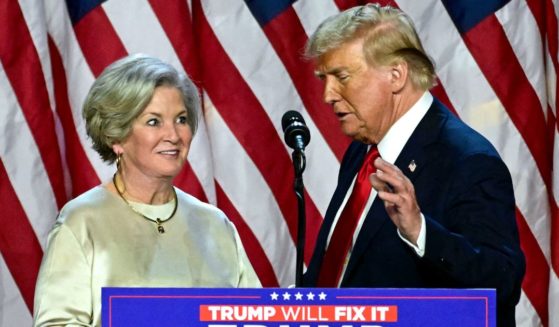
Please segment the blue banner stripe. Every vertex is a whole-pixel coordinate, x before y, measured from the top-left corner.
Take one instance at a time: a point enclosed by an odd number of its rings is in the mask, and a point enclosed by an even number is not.
[[[484,19],[498,10],[508,3],[511,0],[442,0],[442,1],[448,12],[458,29],[462,33],[466,33]]]
[[[66,3],[71,20],[74,25],[83,17],[92,10],[107,0],[66,0]]]
[[[273,20],[276,16],[293,4],[297,0],[244,0],[255,18],[263,28],[269,21]]]

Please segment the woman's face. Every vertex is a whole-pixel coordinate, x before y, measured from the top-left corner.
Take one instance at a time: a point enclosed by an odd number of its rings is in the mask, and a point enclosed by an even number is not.
[[[187,120],[187,111],[185,107],[179,90],[169,86],[160,86],[155,89],[152,99],[144,110],[133,123],[130,135],[123,141],[112,146],[115,153],[122,153],[122,167],[128,176],[137,176],[142,175],[146,177],[161,178],[173,178],[180,172],[186,160],[193,135]]]

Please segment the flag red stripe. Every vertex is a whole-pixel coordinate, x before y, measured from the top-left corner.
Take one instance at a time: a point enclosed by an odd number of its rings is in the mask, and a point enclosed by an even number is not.
[[[367,2],[368,1],[362,0],[334,0],[334,1],[339,9],[342,11],[354,6],[361,5]]]
[[[204,202],[208,202],[208,199],[204,190],[198,178],[192,169],[191,165],[187,161],[179,174],[173,179],[174,184],[184,191],[196,197],[200,200]]]
[[[523,280],[522,288],[541,320],[545,327],[548,325],[548,297],[547,297],[549,286],[549,266],[545,257],[537,241],[521,213],[517,208],[516,213],[516,219],[520,237],[520,244],[526,258],[526,273]]]
[[[547,48],[548,46],[550,56],[555,72],[559,72],[559,64],[558,60],[559,50],[559,25],[552,0],[528,0],[527,3],[537,23],[540,32],[542,43],[547,43]],[[559,87],[559,83],[556,83],[556,88],[555,92],[559,96]],[[556,100],[555,106],[559,111],[559,97]],[[545,52],[545,46],[543,50]]]
[[[554,270],[556,275],[559,276],[559,208],[555,199],[554,195],[551,190],[549,193],[550,214],[551,234],[550,244],[551,260],[551,265]],[[554,182],[557,183],[557,181]]]
[[[502,27],[495,16],[490,15],[463,36],[465,43],[488,81],[503,105],[512,121],[520,133],[535,160],[540,174],[547,187],[551,190],[551,157],[548,152],[546,132],[546,124],[543,109],[537,95],[528,80],[510,45]]]
[[[0,2],[0,7],[4,8],[0,12],[0,41],[0,57],[7,76],[12,86],[39,151],[59,208],[66,202],[66,195],[60,151],[55,132],[54,117],[52,113],[50,102],[40,60],[21,10],[17,2],[5,0]]]
[[[9,269],[12,276],[28,308],[32,313],[35,284],[38,273],[42,255],[42,250],[38,240],[32,228],[17,195],[12,187],[2,161],[0,159],[0,206],[2,210],[0,217],[0,252]],[[45,220],[49,217],[43,217]]]
[[[520,133],[534,159],[539,172],[547,188],[551,190],[551,157],[548,151],[545,117],[538,97],[529,82],[510,44],[502,27],[495,16],[491,15],[478,24],[463,36],[464,41],[478,64],[485,77],[502,103],[510,118]],[[523,289],[533,305],[541,320],[547,324],[548,316],[547,300],[548,286],[548,278],[541,284],[541,273],[549,278],[549,267],[542,255],[537,255],[541,251],[525,220],[518,218],[521,237],[521,245],[525,251],[528,268],[523,284]],[[491,47],[486,46],[491,43]]]
[[[545,20],[546,24],[547,42],[551,59],[555,69],[556,77],[559,70],[559,25],[558,18],[555,13],[554,4],[551,0],[546,0],[544,10],[547,14]],[[555,108],[559,111],[559,82],[556,82]],[[533,1],[529,1],[530,6]],[[559,115],[556,112],[555,115]],[[559,130],[559,124],[558,127]]]
[[[149,0],[149,2],[153,10],[170,41],[184,69],[194,82],[201,87],[199,72],[199,68],[196,49],[194,42],[191,20],[189,10],[185,1],[176,0],[160,1]],[[196,197],[202,201],[207,202],[208,200],[200,181],[188,162],[179,175],[174,179],[174,183],[186,192]]]
[[[559,276],[559,209],[552,195],[550,195],[550,206],[551,216],[550,214],[551,222],[551,238],[550,242],[551,252],[551,263],[556,275]]]
[[[440,83],[440,80],[437,85],[433,87],[430,91],[433,95],[445,105],[449,108],[449,110],[453,112],[457,117],[458,115],[451,102],[444,88]]]
[[[102,7],[98,6],[84,16],[81,20],[74,25],[74,30],[84,56],[94,75],[99,76],[103,69],[116,60],[127,55],[127,52],[123,44]]]
[[[541,36],[542,44],[545,40],[548,31],[546,31],[546,16],[545,9],[547,0],[527,0],[526,2],[535,20]],[[552,0],[547,1],[551,3]],[[553,8],[548,8],[551,10]]]
[[[56,102],[56,110],[60,119],[63,129],[66,155],[65,157],[71,178],[72,188],[72,198],[78,195],[101,183],[80,142],[74,122],[71,108],[69,104],[67,82],[61,56],[52,39],[49,36],[48,43],[51,60],[55,98]]]
[[[158,0],[148,0],[162,27],[170,41],[176,53],[184,68],[193,81],[200,86],[199,60],[197,54],[195,42],[195,35],[192,28],[191,16],[186,1],[176,0],[156,1]]]
[[[549,52],[555,71],[556,77],[559,70],[559,27],[558,18],[555,13],[554,3],[550,0],[546,0],[544,12],[546,13],[546,28],[547,44]],[[550,191],[551,231],[550,249],[551,251],[551,263],[556,275],[559,276],[559,210],[552,189]],[[552,155],[554,154],[555,133],[559,133],[559,121],[557,112],[553,113],[550,107],[548,107],[548,129],[551,139],[549,150]],[[559,81],[556,80],[555,91],[555,109],[559,111]],[[538,4],[541,2],[532,0],[527,2],[531,8],[533,3]],[[559,172],[555,171],[553,176],[559,179]],[[540,16],[533,15],[539,20],[541,20]],[[553,160],[559,160],[556,156]],[[558,181],[553,182],[558,183]]]
[[[218,41],[204,15],[199,0],[194,0],[193,5],[194,21],[202,39],[200,46],[202,62],[201,66],[204,73],[203,84],[210,98],[231,130],[264,177],[276,200],[290,231],[292,239],[296,241],[297,223],[297,203],[292,189],[293,169],[287,152],[264,110]],[[306,212],[311,229],[307,231],[307,235],[316,235],[322,219],[318,210],[313,202],[309,200]],[[314,246],[311,242],[312,238],[307,239],[305,260],[310,260]],[[223,91],[223,85],[235,85],[235,92],[229,94]],[[245,111],[238,110],[245,107]]]
[[[339,128],[331,128],[339,124],[336,117],[333,113],[332,107],[324,103],[322,99],[322,83],[317,79],[312,77],[315,73],[311,62],[303,59],[303,51],[307,38],[306,33],[297,15],[292,7],[289,7],[262,28],[287,70],[295,87],[296,88],[307,111],[320,132],[335,155],[340,162],[351,140],[343,134]],[[292,109],[297,108],[285,108],[285,110]]]
[[[260,281],[264,287],[278,287],[279,284],[272,266],[254,233],[246,223],[240,214],[231,202],[224,191],[218,183],[216,183],[216,191],[217,203],[220,209],[224,211],[229,219],[235,224],[243,243],[246,252],[258,276]]]

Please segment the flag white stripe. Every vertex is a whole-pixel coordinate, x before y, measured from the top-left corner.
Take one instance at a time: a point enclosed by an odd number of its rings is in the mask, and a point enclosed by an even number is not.
[[[147,1],[136,1],[132,3],[128,1],[106,1],[103,6],[108,17],[124,45],[129,53],[146,53],[158,57],[174,66],[178,68],[182,67],[182,72],[186,73],[186,69],[182,65],[173,47],[161,26],[160,22]],[[197,134],[193,139],[190,150],[188,160],[193,170],[201,183],[209,202],[215,204],[215,188],[213,180],[212,160],[209,155],[210,151],[210,146],[207,132],[204,120],[200,118]],[[134,11],[134,15],[126,15],[132,10]]]
[[[32,316],[23,299],[16,284],[15,283],[3,257],[0,254],[0,326],[12,327],[13,326],[31,326],[32,320]]]
[[[213,142],[213,151],[215,175],[217,180],[226,194],[246,223],[254,233],[273,266],[277,278],[280,285],[286,286],[293,283],[295,267],[295,252],[288,228],[284,220],[280,209],[262,175],[256,168],[246,152],[212,104],[210,99],[205,96],[205,116],[208,126],[208,130]],[[278,244],[282,244],[281,248]]]
[[[541,321],[537,313],[525,293],[522,291],[519,303],[517,304],[515,313],[516,327],[529,327],[542,326]]]
[[[534,160],[520,134],[510,120],[507,113],[463,42],[461,37],[456,29],[443,5],[438,1],[432,3],[408,0],[398,2],[401,8],[408,13],[417,22],[419,33],[424,45],[439,62],[445,62],[444,66],[438,68],[437,73],[450,99],[459,115],[463,120],[490,140],[505,161],[512,175],[517,206],[525,218],[548,262],[550,261],[550,252],[549,248],[550,236],[549,204],[547,200],[545,185],[538,171]],[[428,12],[439,19],[426,21],[419,19]],[[446,42],[440,42],[441,36]],[[436,38],[429,37],[437,34]]]
[[[555,160],[553,160],[553,173],[554,171],[553,180],[553,193],[554,199],[556,203],[559,203],[559,148],[559,133],[556,127],[554,135],[554,139],[553,158],[555,158]]]
[[[49,33],[60,53],[65,71],[68,88],[68,99],[72,112],[72,117],[81,146],[99,178],[103,180],[112,175],[114,169],[103,162],[97,152],[91,148],[91,143],[86,134],[85,123],[82,117],[82,106],[90,87],[94,80],[93,74],[86,61],[73,29],[66,6],[61,6],[51,1],[45,2],[47,14],[51,19],[47,20]]]
[[[540,101],[542,110],[545,114],[547,110],[546,78],[543,60],[544,56],[543,52],[545,48],[541,41],[542,41],[537,23],[532,13],[527,4],[524,0],[512,0],[494,14],[502,26],[517,58]]]
[[[43,78],[47,87],[47,91],[49,95],[49,100],[51,108],[54,109],[54,101],[50,57],[48,50],[47,32],[44,6],[44,2],[40,1],[39,3],[33,0],[18,0],[22,13],[39,58],[42,69],[43,76],[36,78]]]
[[[557,117],[556,99],[557,99],[556,89],[557,85],[557,75],[555,69],[551,60],[551,55],[548,48],[546,43],[546,51],[545,55],[546,61],[546,83],[547,89],[546,87],[548,98],[548,103],[555,117]]]
[[[551,269],[550,276],[550,285],[549,289],[548,298],[549,326],[559,326],[559,280],[558,276],[555,271],[556,270]]]
[[[426,48],[439,65],[437,72],[450,100],[462,119],[490,139],[508,165],[513,177],[518,207],[549,263],[551,221],[546,187],[526,144],[478,66],[468,49],[440,1],[423,1],[401,0],[397,4],[414,19]],[[280,124],[282,113],[290,109],[300,109],[313,135],[307,150],[306,188],[320,213],[324,214],[336,182],[338,162],[305,109],[287,71],[244,1],[202,0],[202,9],[225,50],[266,112],[279,138],[284,139]],[[189,161],[210,202],[215,203],[215,182],[219,183],[228,198],[252,231],[268,257],[281,286],[294,284],[295,247],[282,213],[269,186],[259,170],[208,98],[204,118],[191,147]],[[39,151],[3,67],[0,62],[0,157],[10,180],[42,245],[57,213],[55,197]],[[74,34],[64,1],[18,0],[39,58],[44,75],[36,77],[45,79],[51,108],[55,109],[51,66],[46,29],[59,49],[66,73],[72,115],[82,147],[97,173],[104,180],[113,174],[115,168],[102,162],[87,138],[81,112],[83,101],[94,78]],[[495,14],[547,116],[549,107],[556,116],[556,72],[551,59],[559,60],[559,53],[550,53],[547,43],[542,46],[537,23],[525,0],[512,0]],[[102,5],[128,52],[142,52],[157,56],[179,68],[181,64],[166,34],[147,0],[132,2],[110,0]],[[31,325],[31,317],[4,259],[0,259],[0,326]],[[339,11],[334,1],[306,0],[296,2],[292,5],[307,35],[311,34],[322,20]],[[529,299],[523,291],[516,313],[518,326],[541,326],[542,322]],[[559,281],[556,272],[551,268],[549,294],[549,326],[559,326]],[[555,125],[553,151],[553,172],[552,193],[557,205],[559,197],[559,133]],[[65,177],[70,177],[64,155],[64,132],[55,112],[55,125]],[[554,7],[546,7],[559,17],[558,0],[550,0]],[[192,0],[186,0],[190,10]]]
[[[304,1],[296,1],[293,5],[293,7],[302,24],[307,36],[309,36],[315,31],[318,26],[325,18],[335,14],[339,12],[338,8],[333,1],[315,0],[306,0]]]
[[[0,130],[4,132],[0,144],[0,156],[4,165],[12,186],[28,218],[31,225],[43,248],[46,236],[52,225],[58,211],[52,187],[41,158],[40,153],[7,77],[2,63],[0,63],[0,109]]]
[[[210,23],[217,37],[242,76],[266,111],[275,128],[279,138],[283,141],[283,133],[281,125],[281,117],[284,112],[291,109],[303,108],[302,102],[286,70],[264,34],[243,1],[217,1],[207,2],[203,4]],[[309,169],[305,171],[305,185],[309,195],[317,207],[320,213],[324,214],[328,205],[331,192],[335,187],[337,181],[335,172],[339,169],[339,163],[334,154],[322,137],[313,121],[305,110],[302,114],[312,134],[312,140],[306,152]],[[279,84],[269,83],[270,76],[285,82]],[[259,60],[254,60],[253,53],[259,53]],[[286,151],[291,153],[288,147],[284,144]],[[236,17],[229,13],[236,13]]]

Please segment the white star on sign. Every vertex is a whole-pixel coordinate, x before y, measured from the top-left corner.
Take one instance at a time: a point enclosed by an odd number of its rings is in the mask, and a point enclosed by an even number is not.
[[[291,296],[289,293],[285,292],[283,295],[283,299],[285,300],[289,300]]]
[[[278,300],[278,298],[279,294],[278,294],[274,291],[271,295],[270,293],[271,299],[272,300]]]

